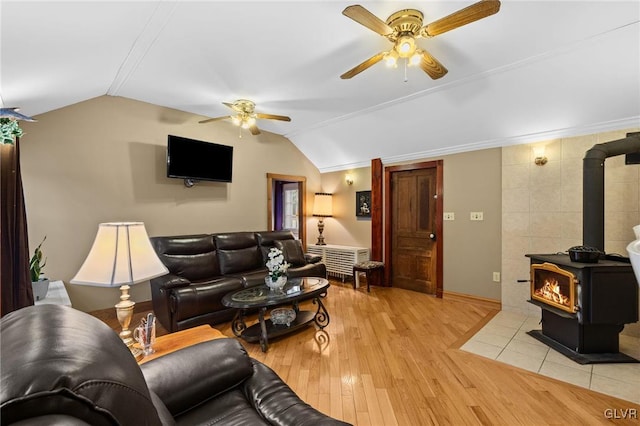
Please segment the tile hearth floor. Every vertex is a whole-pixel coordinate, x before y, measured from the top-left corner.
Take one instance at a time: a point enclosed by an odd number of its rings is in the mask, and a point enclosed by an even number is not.
[[[485,357],[598,392],[640,404],[640,363],[596,364],[580,365],[527,334],[527,331],[540,329],[539,318],[512,312],[501,311],[459,349]],[[640,360],[640,338],[620,334],[620,352]]]

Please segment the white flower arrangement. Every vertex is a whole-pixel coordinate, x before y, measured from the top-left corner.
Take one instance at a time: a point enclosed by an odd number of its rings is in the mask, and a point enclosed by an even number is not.
[[[270,251],[268,255],[269,259],[266,263],[266,267],[267,267],[269,271],[269,275],[272,281],[276,281],[279,277],[285,275],[287,270],[291,265],[284,261],[284,257],[281,250],[274,247],[270,249]]]

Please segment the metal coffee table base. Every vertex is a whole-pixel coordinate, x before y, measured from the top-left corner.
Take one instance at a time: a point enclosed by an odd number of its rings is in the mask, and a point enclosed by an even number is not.
[[[293,308],[296,313],[296,318],[289,326],[282,324],[274,324],[264,318],[268,307],[261,307],[258,312],[259,318],[259,322],[247,327],[245,321],[246,313],[247,309],[238,309],[232,323],[232,329],[235,335],[250,343],[259,342],[264,353],[268,350],[268,343],[270,338],[274,338],[291,333],[313,322],[322,330],[330,323],[330,317],[321,299],[326,296],[326,292],[312,299],[313,303],[318,305],[316,312],[304,310],[300,311],[297,302],[293,303]]]

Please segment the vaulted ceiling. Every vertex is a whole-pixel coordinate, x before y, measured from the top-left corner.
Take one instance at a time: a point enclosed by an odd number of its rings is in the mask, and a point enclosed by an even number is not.
[[[371,157],[390,162],[640,125],[640,1],[533,1],[503,0],[499,13],[429,39],[420,39],[417,43],[445,65],[449,73],[435,81],[417,67],[402,68],[391,69],[381,62],[347,81],[338,76],[373,55],[392,47],[388,40],[341,14],[353,1],[140,1],[102,2],[14,1],[0,0],[0,94],[3,107],[19,106],[24,114],[33,116],[105,94],[130,98],[197,114],[193,122],[230,113],[222,103],[245,97],[256,102],[256,111],[291,116],[292,122],[259,120],[259,128],[288,137],[322,172],[369,165]],[[426,24],[475,2],[473,1],[364,1],[359,3],[383,20],[398,9],[413,8],[424,12]],[[214,141],[217,126],[230,126],[226,121],[209,123]]]

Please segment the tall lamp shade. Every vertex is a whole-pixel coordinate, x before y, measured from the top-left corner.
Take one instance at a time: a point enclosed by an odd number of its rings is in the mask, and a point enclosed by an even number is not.
[[[324,227],[324,223],[323,221],[324,217],[332,217],[332,193],[315,193],[313,211],[312,215],[320,218],[318,222],[318,233],[319,231],[318,240],[316,245],[325,245],[323,233]]]
[[[74,284],[103,287],[120,287],[121,293],[120,302],[115,305],[119,322],[123,328],[119,335],[127,346],[137,355],[133,348],[132,332],[129,328],[135,304],[130,298],[129,289],[131,285],[167,274],[168,270],[160,260],[151,245],[143,222],[116,222],[114,223],[101,223],[90,251],[80,269],[70,282]]]

